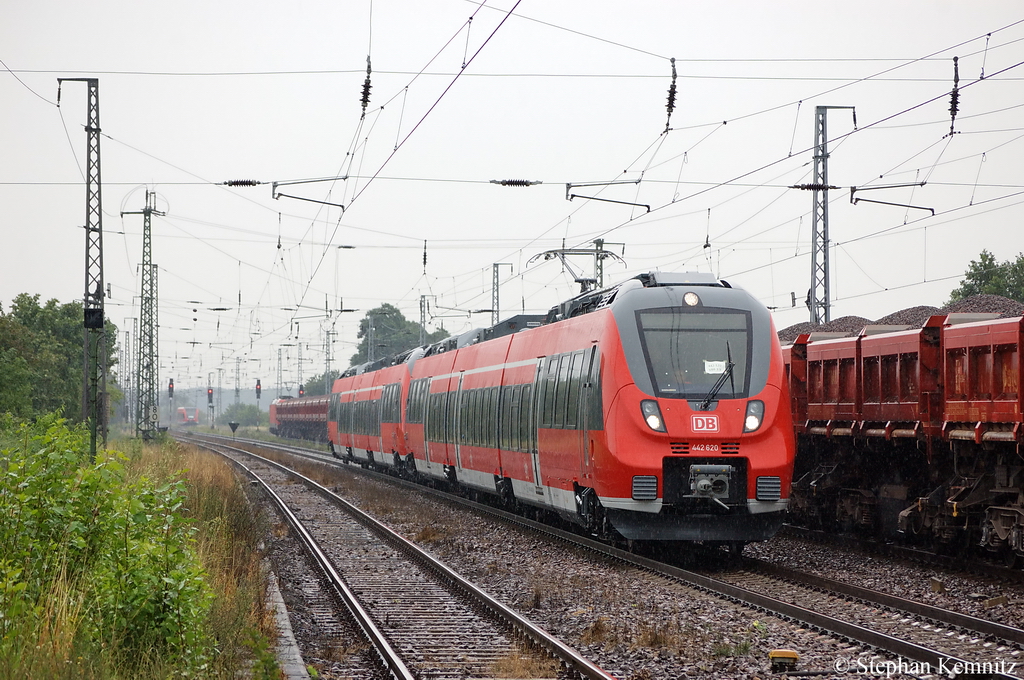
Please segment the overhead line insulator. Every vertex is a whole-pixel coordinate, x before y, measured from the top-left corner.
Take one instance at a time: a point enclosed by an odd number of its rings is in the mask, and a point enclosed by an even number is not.
[[[222,185],[232,187],[240,187],[255,186],[263,184],[263,182],[256,180],[230,180],[222,182]]]
[[[522,187],[542,184],[542,181],[534,181],[519,179],[505,179],[503,180],[490,180],[490,183],[497,184],[504,186],[513,186]]]

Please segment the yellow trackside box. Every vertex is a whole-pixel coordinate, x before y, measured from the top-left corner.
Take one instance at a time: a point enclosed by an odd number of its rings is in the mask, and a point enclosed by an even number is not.
[[[769,658],[772,672],[782,672],[795,670],[799,656],[796,651],[787,649],[776,649],[769,652]]]

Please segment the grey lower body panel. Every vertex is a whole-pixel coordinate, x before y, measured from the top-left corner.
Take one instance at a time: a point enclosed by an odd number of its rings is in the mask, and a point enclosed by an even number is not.
[[[626,538],[632,540],[728,541],[739,541],[750,542],[767,540],[777,532],[786,517],[786,511],[751,514],[744,509],[726,514],[684,514],[672,512],[648,513],[608,508],[606,512],[611,524]]]

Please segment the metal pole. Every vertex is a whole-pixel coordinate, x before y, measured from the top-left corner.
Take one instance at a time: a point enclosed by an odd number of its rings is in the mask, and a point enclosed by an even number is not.
[[[147,190],[145,194],[145,207],[140,211],[122,212],[121,216],[137,214],[143,215],[143,249],[141,265],[140,316],[138,338],[136,392],[137,403],[135,423],[136,435],[146,439],[151,438],[159,423],[158,398],[157,319],[157,301],[156,266],[152,262],[151,218],[154,213],[161,216],[165,213],[155,210],[156,193]]]
[[[86,238],[85,258],[83,363],[82,420],[90,426],[90,458],[95,460],[98,439],[105,449],[107,431],[106,404],[106,349],[105,334],[102,235],[102,217],[100,152],[99,86],[97,78],[58,78],[58,107],[60,102],[60,88],[64,81],[86,82],[87,86],[87,147],[85,232]]]
[[[831,320],[829,255],[828,189],[827,110],[832,109],[855,109],[848,106],[817,106],[815,112],[815,133],[814,170],[813,183],[809,186],[812,190],[811,284],[807,302],[810,314],[810,321],[817,324],[826,323]],[[856,121],[854,113],[854,126]]]

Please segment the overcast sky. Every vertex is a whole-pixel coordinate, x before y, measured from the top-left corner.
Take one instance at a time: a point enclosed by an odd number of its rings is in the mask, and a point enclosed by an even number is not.
[[[1024,15],[1019,2],[913,1],[809,4],[805,2],[497,2],[368,0],[339,2],[8,2],[0,31],[0,228],[3,234],[0,306],[22,291],[65,302],[83,298],[87,87],[65,82],[57,108],[57,77],[99,77],[107,316],[124,331],[138,315],[143,218],[121,212],[142,210],[147,187],[159,195],[151,240],[158,269],[161,382],[200,387],[221,367],[224,387],[233,387],[237,358],[247,389],[259,378],[274,395],[280,350],[285,383],[297,383],[301,343],[304,379],[324,371],[326,333],[332,330],[334,366],[348,366],[362,314],[386,301],[417,321],[421,295],[429,296],[429,327],[457,332],[490,323],[491,293],[492,265],[499,262],[501,314],[541,313],[578,292],[575,276],[593,276],[593,259],[573,257],[570,270],[535,255],[562,246],[584,248],[603,237],[625,263],[606,261],[606,284],[647,271],[711,271],[773,307],[778,329],[809,319],[803,301],[810,285],[811,193],[787,187],[812,181],[815,106],[856,107],[828,112],[830,192],[832,318],[854,314],[873,319],[913,305],[941,305],[983,248],[1008,261],[1024,249]],[[851,202],[849,188],[914,183],[926,185],[873,191],[858,196],[917,208]],[[954,56],[959,57],[959,111],[950,136]],[[675,110],[667,116],[673,57],[677,74]],[[364,115],[361,99],[369,54],[372,86]],[[628,183],[574,188],[569,193],[609,200],[567,199],[567,184]],[[543,182],[526,188],[492,184],[503,178]],[[223,181],[257,179],[259,187],[227,188]],[[348,179],[289,185],[288,181],[332,177]]]

